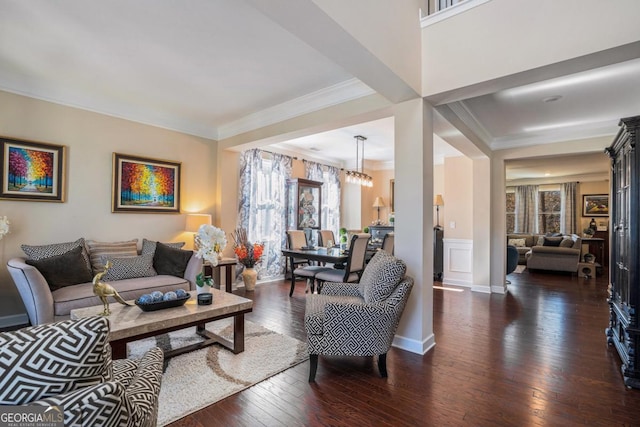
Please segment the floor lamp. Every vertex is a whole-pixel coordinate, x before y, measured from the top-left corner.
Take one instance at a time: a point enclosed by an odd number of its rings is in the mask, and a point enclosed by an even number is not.
[[[444,205],[443,199],[441,194],[437,194],[434,199],[434,205],[436,206],[437,214],[437,227],[440,227],[439,220],[439,207]]]

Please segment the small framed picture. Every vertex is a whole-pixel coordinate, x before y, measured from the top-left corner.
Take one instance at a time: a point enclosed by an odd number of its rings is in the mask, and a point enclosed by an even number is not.
[[[0,187],[0,198],[9,200],[63,202],[65,198],[65,146],[0,137],[1,151],[2,173]]]
[[[180,213],[180,182],[181,164],[177,162],[140,157],[114,153],[113,158],[113,177],[112,212],[163,213]]]
[[[599,220],[598,222],[597,220],[596,231],[608,231],[608,221],[603,220]]]
[[[583,216],[587,217],[591,217],[596,216],[605,217],[609,216],[609,196],[606,194],[596,194],[592,195],[583,195]]]

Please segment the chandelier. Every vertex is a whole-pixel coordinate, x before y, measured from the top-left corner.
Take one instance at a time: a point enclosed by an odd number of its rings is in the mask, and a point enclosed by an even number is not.
[[[360,135],[353,136],[356,140],[356,170],[352,171],[348,170],[346,173],[346,183],[352,183],[359,184],[366,187],[373,187],[373,182],[372,177],[364,172],[364,142],[367,138]],[[360,146],[362,155],[360,156]]]

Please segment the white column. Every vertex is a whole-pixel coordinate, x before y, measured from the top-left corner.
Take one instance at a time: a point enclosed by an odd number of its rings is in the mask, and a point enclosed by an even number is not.
[[[491,195],[493,190],[489,184],[491,181],[491,162],[489,158],[473,159],[473,274],[473,282],[472,291],[491,293],[490,280],[491,238]]]
[[[433,330],[433,176],[433,107],[421,98],[394,105],[395,129],[395,231],[396,237],[395,254],[407,263],[407,273],[416,280],[394,341],[393,345],[418,354],[424,354],[435,345]]]
[[[505,293],[507,289],[506,280],[506,219],[505,208],[506,204],[505,185],[505,164],[504,159],[500,156],[494,156],[491,161],[491,187],[492,191],[491,200],[491,225],[492,231],[491,236],[491,271],[490,275],[491,285],[491,291],[495,293]]]

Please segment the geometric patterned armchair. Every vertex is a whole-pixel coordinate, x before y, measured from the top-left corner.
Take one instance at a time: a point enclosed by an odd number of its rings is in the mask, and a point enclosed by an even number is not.
[[[151,349],[139,360],[111,360],[111,346],[108,342],[109,326],[107,318],[95,316],[78,320],[71,320],[25,328],[17,331],[0,333],[0,405],[23,405],[60,406],[64,411],[64,426],[155,426],[157,421],[157,408],[162,374],[164,354],[157,348]]]
[[[385,251],[378,251],[367,265],[359,283],[324,283],[320,294],[308,294],[306,298],[305,321],[310,359],[310,367],[309,382],[314,382],[319,355],[358,356],[378,356],[378,368],[381,376],[386,378],[386,355],[391,345],[402,314],[413,285],[413,279],[405,275],[407,269],[405,263]]]

